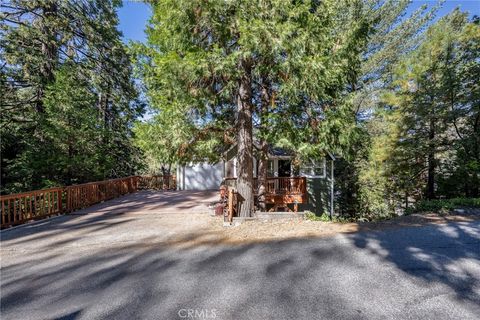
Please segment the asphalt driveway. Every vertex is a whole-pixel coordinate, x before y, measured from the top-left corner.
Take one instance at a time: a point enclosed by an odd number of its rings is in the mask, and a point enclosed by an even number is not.
[[[208,215],[206,205],[217,196],[213,193],[162,193],[148,192],[128,196],[74,214],[1,232],[1,319],[329,319],[477,319],[480,312],[480,221],[456,222],[412,228],[395,228],[382,231],[363,232],[326,238],[304,238],[232,245],[219,242],[191,242],[196,238],[206,237],[203,216]]]

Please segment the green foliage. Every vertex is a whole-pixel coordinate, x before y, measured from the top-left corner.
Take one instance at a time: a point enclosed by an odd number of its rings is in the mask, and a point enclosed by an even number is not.
[[[450,199],[426,200],[420,201],[413,206],[408,208],[405,213],[410,214],[418,212],[446,212],[461,208],[480,208],[480,198],[454,198]]]
[[[371,218],[376,216],[387,217],[393,214],[395,206],[393,200],[399,196],[390,189],[392,182],[385,166],[385,160],[394,149],[393,145],[396,137],[394,127],[387,120],[390,115],[379,110],[385,106],[379,103],[392,81],[392,71],[397,63],[420,43],[419,35],[422,29],[431,19],[436,9],[427,10],[424,6],[409,16],[404,16],[410,1],[385,1],[380,4],[376,1],[364,1],[363,7],[356,14],[370,17],[372,30],[367,43],[361,54],[362,58],[355,77],[352,78],[347,87],[349,108],[345,108],[343,120],[347,127],[340,129],[345,133],[342,140],[334,143],[342,148],[333,150],[342,157],[337,161],[335,170],[338,212],[345,216]],[[343,136],[337,133],[338,138]]]
[[[2,193],[11,193],[57,185],[62,185],[129,175],[136,171],[139,150],[132,145],[132,123],[143,110],[131,76],[132,70],[128,54],[117,29],[118,19],[115,13],[120,1],[92,1],[14,0],[2,2],[2,12],[0,16],[0,63],[2,67],[0,73],[0,87],[2,112],[0,120],[1,150],[1,181]]]
[[[392,159],[393,169],[399,178],[398,187],[409,193],[419,195],[428,194],[428,178],[432,179],[437,185],[435,192],[440,195],[457,196],[478,196],[480,183],[478,165],[480,157],[478,145],[480,131],[476,122],[480,115],[477,102],[480,94],[478,86],[473,84],[479,82],[480,27],[476,24],[468,21],[465,14],[456,11],[441,19],[426,32],[425,40],[419,48],[397,68],[395,97],[386,100],[396,108],[391,112],[396,114],[396,122],[399,133],[399,138]],[[454,185],[461,187],[461,191],[448,190]]]
[[[170,150],[165,153],[157,153],[157,158],[164,162],[176,160],[180,162],[205,156],[206,147],[194,148],[198,143],[219,152],[234,141],[237,98],[240,78],[248,77],[251,84],[255,136],[272,144],[280,144],[298,150],[301,155],[320,154],[326,148],[339,150],[350,142],[352,118],[348,114],[351,107],[343,98],[344,85],[354,73],[370,30],[368,16],[355,14],[361,6],[360,2],[341,1],[299,2],[245,0],[239,1],[152,1],[153,16],[150,21],[148,45],[134,44],[131,49],[137,53],[136,58],[139,73],[144,80],[150,103],[157,116],[142,130],[156,132],[155,137],[176,128],[177,116],[181,114],[181,136],[190,136],[189,140],[182,138],[174,143],[161,139],[157,145]],[[241,61],[247,61],[252,68],[248,74],[241,73]],[[182,144],[190,146],[189,153],[183,152]],[[157,141],[145,140],[143,145],[157,144]]]
[[[314,221],[329,222],[346,223],[354,221],[354,220],[345,217],[333,215],[331,218],[329,214],[325,213],[319,216],[315,215],[315,213],[308,211],[304,213],[304,218],[307,220]]]
[[[463,12],[455,11],[433,24],[417,38],[418,46],[400,58],[398,52],[394,63],[384,77],[392,81],[383,82],[372,116],[362,123],[368,133],[366,140],[362,142],[363,149],[357,149],[352,164],[355,169],[349,178],[353,186],[345,193],[354,195],[348,201],[352,214],[368,217],[387,217],[403,211],[407,206],[426,197],[477,197],[479,191],[478,140],[480,136],[479,127],[473,124],[478,118],[478,84],[479,78],[478,22],[468,20]]]
[[[116,12],[120,1],[89,1],[13,0],[2,2],[6,9],[0,14],[0,92],[2,111],[0,120],[2,193],[129,175],[139,169],[143,162],[148,172],[169,171],[176,164],[202,160],[213,162],[235,141],[239,120],[240,84],[245,84],[255,137],[262,141],[295,150],[300,158],[316,158],[328,150],[339,156],[335,170],[338,213],[347,220],[388,218],[417,202],[416,207],[448,208],[458,201],[418,202],[426,198],[478,198],[480,190],[480,27],[478,19],[469,20],[466,14],[456,10],[436,22],[430,22],[438,7],[428,10],[423,7],[405,18],[409,0],[318,1],[244,0],[237,1],[151,0],[152,16],[147,27],[147,44],[133,43],[127,48],[121,43]],[[146,121],[136,121],[144,110],[131,75],[134,70],[142,80],[152,116]]]

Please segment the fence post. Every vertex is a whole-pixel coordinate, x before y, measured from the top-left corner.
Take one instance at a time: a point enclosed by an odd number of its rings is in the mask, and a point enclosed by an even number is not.
[[[229,189],[228,204],[228,221],[231,223],[233,220],[233,196],[234,194],[233,189]]]
[[[57,206],[58,212],[60,215],[63,211],[62,202],[62,189],[58,189],[60,190],[57,190]]]
[[[65,209],[68,214],[70,211],[71,201],[71,197],[69,188],[67,188],[69,187],[65,188],[65,193],[66,197],[65,195],[66,202]]]

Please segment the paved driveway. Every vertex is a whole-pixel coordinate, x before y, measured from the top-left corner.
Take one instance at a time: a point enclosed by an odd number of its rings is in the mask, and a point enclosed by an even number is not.
[[[342,235],[328,238],[296,239],[236,245],[219,243],[199,244],[190,240],[205,236],[206,204],[217,197],[212,193],[165,193],[143,192],[90,208],[75,215],[48,220],[1,233],[1,313],[2,319],[329,319],[417,319],[477,319],[480,312],[480,221],[463,222]]]

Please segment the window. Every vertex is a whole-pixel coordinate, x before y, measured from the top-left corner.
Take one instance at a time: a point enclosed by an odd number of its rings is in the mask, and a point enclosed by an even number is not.
[[[267,177],[273,177],[274,175],[274,161],[272,160],[268,160],[267,169]]]
[[[325,158],[321,160],[308,160],[303,162],[301,167],[301,171],[302,175],[304,175],[308,177],[325,178],[326,174],[326,162]]]

